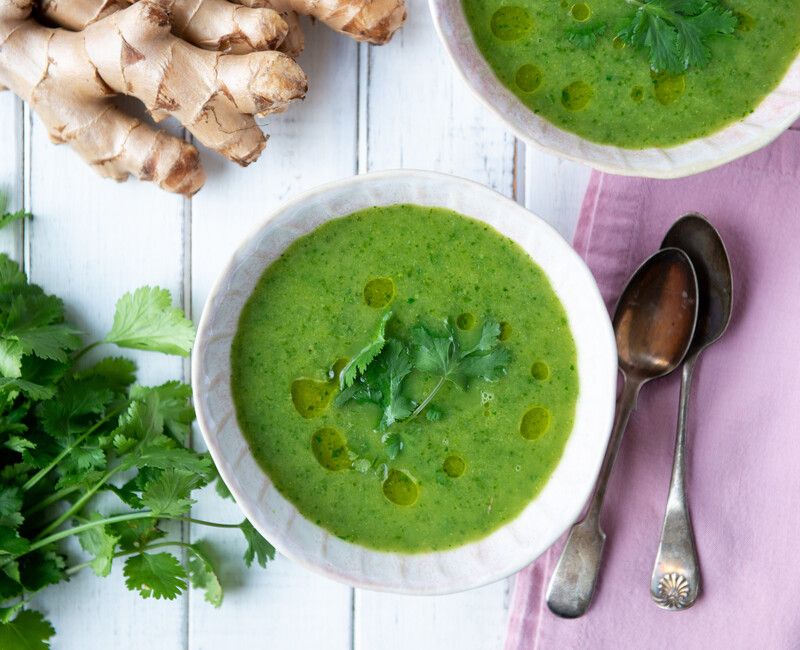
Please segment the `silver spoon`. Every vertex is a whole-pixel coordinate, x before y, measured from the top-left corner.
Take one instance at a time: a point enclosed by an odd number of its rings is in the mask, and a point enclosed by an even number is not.
[[[629,417],[635,405],[639,390],[647,381],[666,375],[677,367],[685,356],[693,337],[697,316],[697,280],[691,263],[686,253],[674,248],[667,248],[656,253],[642,264],[629,281],[618,302],[613,321],[618,352],[619,365],[624,380],[610,439],[586,516],[573,526],[548,587],[547,606],[557,615],[568,618],[580,617],[588,608],[595,589],[606,535],[600,527],[599,517],[609,478]]]
[[[689,214],[678,220],[666,234],[662,246],[680,248],[690,257],[696,272],[698,281],[698,319],[693,340],[683,364],[678,422],[671,482],[660,542],[651,580],[651,596],[660,607],[671,610],[682,610],[694,604],[700,588],[700,574],[685,487],[685,446],[688,406],[693,373],[699,354],[723,335],[730,321],[732,302],[732,274],[727,253],[719,233],[705,218],[698,214]]]

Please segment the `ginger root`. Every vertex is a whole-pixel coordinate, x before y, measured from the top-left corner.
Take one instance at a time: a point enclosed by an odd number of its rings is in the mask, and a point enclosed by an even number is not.
[[[292,58],[302,49],[303,40],[295,12],[311,15],[354,38],[379,43],[386,42],[405,19],[404,0],[209,0],[63,0],[41,0],[37,10],[58,27],[41,25],[34,16],[34,0],[0,0],[0,90],[7,88],[26,101],[46,125],[52,142],[69,144],[101,175],[123,181],[130,175],[154,182],[166,190],[191,195],[203,186],[204,176],[196,147],[123,112],[112,101],[119,93],[140,99],[156,122],[173,115],[198,141],[243,166],[257,159],[267,142],[254,117],[285,110],[292,101],[303,98],[307,88],[305,75]]]
[[[404,0],[237,0],[242,6],[232,5],[225,0],[167,0],[161,5],[166,5],[174,16],[174,34],[206,49],[225,49],[241,40],[251,42],[260,22],[264,27],[274,20],[268,13],[307,15],[319,20],[333,29],[349,35],[358,40],[379,44],[386,43],[403,22],[406,15]],[[82,30],[90,24],[131,4],[137,0],[42,0],[42,12],[49,19],[74,30]]]

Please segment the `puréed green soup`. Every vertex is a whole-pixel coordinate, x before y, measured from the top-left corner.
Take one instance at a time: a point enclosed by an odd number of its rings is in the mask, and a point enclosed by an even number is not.
[[[550,0],[462,0],[465,13],[478,47],[499,79],[530,109],[561,128],[595,142],[634,149],[672,146],[712,133],[751,113],[766,95],[777,86],[800,49],[800,3],[796,0],[730,0],[722,6],[732,9],[739,23],[732,35],[714,35],[706,40],[712,57],[706,67],[691,67],[682,75],[652,74],[646,52],[626,46],[617,35],[638,4],[619,0],[589,0],[585,2]],[[595,43],[581,46],[569,41],[568,30],[584,26],[606,27]]]
[[[265,271],[243,311],[232,348],[232,387],[238,421],[255,457],[281,493],[308,518],[340,538],[375,549],[412,553],[455,547],[484,536],[515,517],[543,487],[558,462],[572,428],[578,389],[576,351],[565,312],[544,273],[519,246],[484,224],[446,210],[411,205],[370,208],[327,223],[296,241]],[[440,329],[444,317],[450,318],[464,347],[473,345],[487,316],[502,322],[497,344],[508,350],[507,374],[494,381],[472,379],[465,391],[447,382],[431,403],[440,418],[434,422],[425,415],[393,423],[384,433],[378,430],[381,408],[369,403],[336,404],[338,371],[373,337],[378,323],[388,313],[387,335],[407,342],[412,326],[419,321]],[[416,369],[408,375],[406,393],[415,404],[430,390],[436,378]]]

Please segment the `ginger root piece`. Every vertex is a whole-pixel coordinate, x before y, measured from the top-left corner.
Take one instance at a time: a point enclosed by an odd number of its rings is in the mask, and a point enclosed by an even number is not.
[[[249,7],[224,0],[158,0],[158,4],[171,13],[174,35],[202,48],[237,53],[246,53],[259,50],[276,49],[284,40],[288,31],[286,20],[277,12],[265,4]],[[78,31],[107,16],[130,6],[136,0],[39,0],[39,10],[47,19],[67,28]]]
[[[243,166],[257,159],[267,139],[255,122],[254,115],[284,110],[290,101],[305,96],[306,76],[290,57],[272,50],[241,55],[206,51],[193,46],[171,34],[172,25],[168,11],[155,0],[144,0],[99,20],[80,32],[44,27],[31,18],[33,0],[0,0],[0,87],[10,88],[38,113],[54,142],[67,142],[102,175],[123,180],[130,174],[155,182],[167,190],[191,195],[202,186],[204,179],[196,149],[179,138],[160,132],[115,108],[110,98],[119,93],[140,98],[157,120],[172,114],[200,141]]]
[[[297,58],[302,52],[304,48],[304,36],[298,15],[293,11],[289,11],[281,14],[287,24],[288,28],[287,34],[284,40],[281,44],[278,49],[293,58]]]
[[[406,17],[405,0],[267,0],[268,4],[278,12],[293,11],[301,15],[307,15],[317,19],[335,30],[346,34],[358,40],[378,44],[385,44],[402,24]],[[254,6],[263,0],[239,0],[243,4]]]
[[[307,15],[319,20],[335,30],[349,35],[357,40],[380,44],[386,43],[406,19],[405,0],[235,0],[241,7],[224,0],[159,0],[162,5],[174,14],[174,33],[200,47],[223,50],[231,46],[233,52],[241,52],[278,47],[287,35],[287,27],[280,28],[280,21],[288,24],[289,42],[280,48],[295,57],[302,49],[303,38],[295,14]],[[47,18],[72,29],[79,30],[100,19],[125,7],[136,0],[42,0],[42,12]],[[258,42],[270,43],[262,47]],[[282,16],[273,16],[274,11]]]

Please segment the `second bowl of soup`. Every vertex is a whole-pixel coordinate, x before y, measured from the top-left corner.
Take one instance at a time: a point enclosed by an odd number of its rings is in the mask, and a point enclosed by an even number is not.
[[[430,0],[434,21],[453,62],[477,95],[502,117],[520,137],[556,153],[614,173],[670,178],[695,173],[724,163],[764,146],[800,117],[800,30],[800,4],[791,0],[737,0],[725,3],[693,3],[633,2],[625,0]]]

